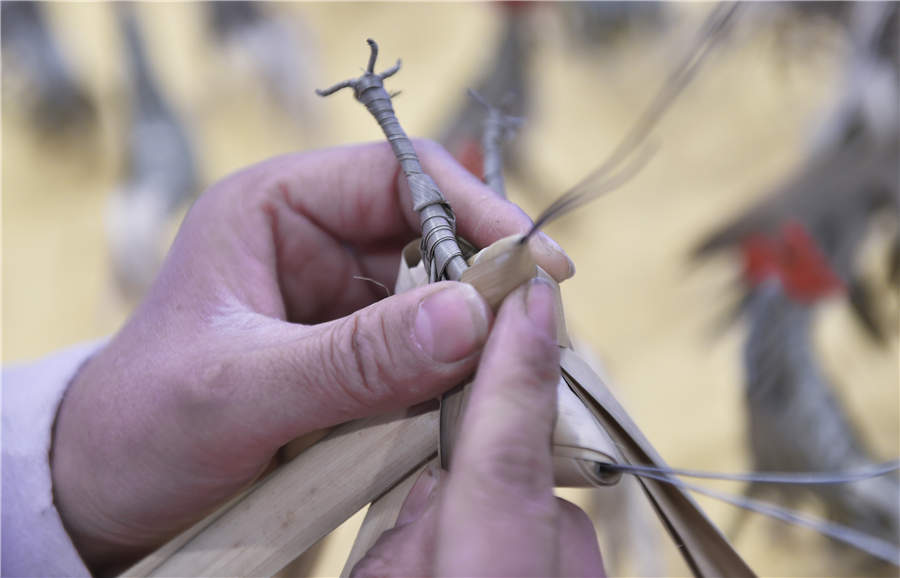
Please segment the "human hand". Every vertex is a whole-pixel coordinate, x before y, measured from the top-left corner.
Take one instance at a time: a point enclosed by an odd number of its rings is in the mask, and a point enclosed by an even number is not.
[[[473,372],[493,316],[471,286],[446,281],[380,300],[380,288],[352,277],[365,276],[390,286],[394,282],[400,249],[418,234],[418,218],[410,206],[408,188],[387,143],[288,155],[253,166],[219,182],[200,198],[188,214],[157,279],[144,302],[110,343],[85,365],[70,385],[57,417],[51,463],[56,505],[84,560],[95,570],[130,561],[193,522],[258,477],[271,463],[282,444],[310,431],[434,398]],[[417,142],[421,160],[457,212],[460,234],[479,246],[527,229],[531,221],[517,207],[496,197],[437,146]],[[559,280],[572,274],[569,260],[545,237],[535,246],[539,263]]]
[[[430,468],[420,476],[401,509],[396,527],[385,533],[353,570],[353,576],[604,576],[595,530],[585,513],[570,503],[554,497],[551,439],[556,413],[556,385],[559,378],[559,358],[552,291],[544,281],[536,280],[512,293],[502,305],[486,345],[473,384],[449,474],[441,477],[440,470]]]

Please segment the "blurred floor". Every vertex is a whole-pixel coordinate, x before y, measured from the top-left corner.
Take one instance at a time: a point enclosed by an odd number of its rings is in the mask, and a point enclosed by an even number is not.
[[[720,45],[653,135],[662,148],[645,171],[620,190],[548,228],[576,262],[579,274],[563,286],[570,330],[596,350],[635,420],[671,465],[726,471],[746,470],[739,361],[740,328],[715,337],[711,330],[738,269],[723,259],[695,269],[687,266],[686,254],[705,232],[767,191],[800,160],[812,128],[833,90],[841,40],[826,27],[797,47],[783,43],[771,29],[742,25]],[[110,7],[104,4],[50,4],[53,27],[100,106],[100,127],[92,134],[52,143],[31,133],[15,83],[3,66],[2,171],[2,354],[4,363],[33,359],[62,346],[112,333],[132,307],[114,297],[104,237],[105,203],[120,173],[124,111],[118,40]],[[598,164],[624,134],[688,42],[707,6],[683,5],[674,8],[673,30],[663,33],[637,29],[606,46],[578,49],[548,5],[539,9],[533,112],[521,137],[530,171],[540,182],[510,182],[510,194],[531,216]],[[230,76],[206,35],[199,4],[142,4],[139,9],[158,75],[193,131],[207,185],[246,165],[279,153],[382,138],[377,125],[348,94],[314,103],[317,124],[302,126],[285,120],[250,80]],[[276,10],[301,18],[315,48],[316,84],[324,86],[357,73],[368,55],[363,40],[371,35],[382,45],[382,64],[402,56],[404,68],[387,86],[402,91],[394,106],[410,136],[434,136],[488,58],[499,29],[496,7],[485,4],[287,4]],[[882,350],[869,344],[843,305],[835,304],[822,316],[819,346],[859,427],[881,460],[900,456],[897,333]],[[806,531],[787,528],[773,540],[776,522],[755,518],[735,546],[761,575],[837,575],[853,573],[827,552],[825,540]],[[353,533],[344,529],[340,539],[326,545],[311,574],[338,574]],[[725,527],[735,514],[729,507],[700,499],[710,515]],[[667,546],[668,574],[687,574],[673,549]]]

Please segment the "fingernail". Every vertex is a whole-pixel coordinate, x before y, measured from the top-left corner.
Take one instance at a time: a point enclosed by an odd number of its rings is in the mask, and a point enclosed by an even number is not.
[[[414,335],[421,348],[436,361],[443,363],[455,362],[465,358],[472,354],[484,344],[488,333],[490,312],[485,301],[471,285],[458,283],[427,296],[420,304],[414,324]]]
[[[398,515],[396,523],[397,527],[408,524],[422,517],[432,502],[431,498],[438,486],[438,479],[434,465],[429,465],[422,472],[411,489],[404,502]]]
[[[543,232],[538,232],[535,237],[542,250],[550,254],[555,253],[561,255],[566,261],[568,269],[558,281],[562,281],[573,277],[575,273],[575,265],[571,258],[564,251],[559,244]]]
[[[526,314],[536,329],[549,337],[555,337],[556,324],[555,301],[554,290],[546,280],[539,278],[534,278],[529,283],[526,296]]]

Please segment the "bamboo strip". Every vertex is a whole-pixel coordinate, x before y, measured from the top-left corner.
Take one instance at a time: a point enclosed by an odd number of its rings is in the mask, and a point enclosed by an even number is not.
[[[157,568],[188,542],[203,531],[228,510],[236,504],[262,483],[264,478],[256,481],[249,487],[239,493],[206,517],[178,535],[121,574],[130,578],[146,578]],[[321,429],[297,438],[284,446],[280,451],[280,458],[285,461],[289,461],[322,439],[329,433],[330,429]]]
[[[495,311],[509,293],[536,275],[537,269],[535,261],[527,244],[520,244],[521,236],[512,236],[497,241],[474,257],[473,265],[463,273],[460,280],[473,285],[489,304]]]
[[[697,576],[756,576],[721,533],[690,497],[679,488],[658,481],[638,479],[664,525],[678,546],[681,554]],[[576,392],[580,389],[582,398],[616,443],[621,455],[630,463],[664,466],[664,462],[602,381],[574,351],[563,349],[561,353],[561,367]]]
[[[432,454],[437,443],[438,412],[433,410],[419,413],[376,417],[345,424],[272,474],[208,525],[201,533],[193,537],[151,572],[149,576],[211,576],[215,575],[272,576],[354,513],[395,484]]]
[[[347,578],[357,564],[374,545],[382,534],[395,526],[402,506],[411,489],[422,472],[428,467],[437,462],[430,457],[425,463],[411,473],[387,492],[372,502],[355,540],[350,553],[341,574],[341,578]]]
[[[153,572],[188,542],[202,532],[229,509],[235,505],[260,484],[261,480],[256,482],[250,487],[244,490],[206,517],[178,535],[122,573],[121,577],[138,578],[145,578],[151,576]]]

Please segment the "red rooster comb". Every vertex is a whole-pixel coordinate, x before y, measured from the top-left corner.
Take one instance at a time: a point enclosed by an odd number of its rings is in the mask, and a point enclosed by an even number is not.
[[[758,233],[746,237],[740,246],[743,260],[745,281],[755,287],[774,275],[778,277],[786,293],[790,298],[798,302],[809,303],[823,299],[844,290],[843,282],[830,265],[827,258],[805,226],[799,222],[791,220],[783,224],[774,239]]]
[[[843,292],[844,284],[829,263],[827,258],[805,226],[795,221],[789,221],[782,226],[781,233],[783,247],[782,256],[782,282],[789,296],[799,301],[806,302],[816,301],[837,293]]]
[[[769,277],[779,275],[779,248],[775,242],[761,234],[753,234],[742,241],[740,248],[743,260],[745,280],[753,286],[759,285]]]

